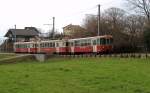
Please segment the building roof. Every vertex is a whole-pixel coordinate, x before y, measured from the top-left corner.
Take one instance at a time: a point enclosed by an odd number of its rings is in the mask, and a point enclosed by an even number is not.
[[[74,25],[70,24],[62,28],[65,29],[69,29],[76,28],[85,29],[83,28],[79,25]]]
[[[16,35],[21,36],[38,36],[39,33],[38,32],[34,30],[24,29],[9,29],[7,33],[6,32],[5,37],[8,37],[10,33],[11,34],[14,36],[15,35],[18,36]]]

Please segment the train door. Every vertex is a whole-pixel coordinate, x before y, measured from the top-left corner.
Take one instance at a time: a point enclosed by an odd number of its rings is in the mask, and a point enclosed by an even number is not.
[[[96,53],[97,51],[97,39],[93,39],[92,41],[93,49],[93,53]]]
[[[41,52],[40,47],[41,49],[41,43],[39,42],[38,41],[36,45],[38,46],[36,46],[37,50],[36,48],[38,54],[39,53]]]
[[[26,44],[27,52],[30,53],[30,45],[31,47],[30,43],[28,44]]]
[[[73,55],[74,51],[74,41],[71,41],[69,46],[70,48],[70,53],[72,53]]]
[[[66,46],[65,44],[66,49],[65,47],[66,50],[65,53],[68,53],[69,51],[69,42],[67,41],[65,41]]]
[[[56,42],[56,53],[60,54],[59,53],[59,42]]]
[[[34,45],[34,49],[35,49],[34,53],[37,53],[38,49],[38,45],[35,41]]]

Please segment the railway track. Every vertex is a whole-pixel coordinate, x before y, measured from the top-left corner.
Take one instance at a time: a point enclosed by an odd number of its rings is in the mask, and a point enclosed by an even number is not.
[[[123,58],[150,58],[150,53],[124,53],[120,54],[81,54],[67,55],[61,55],[55,54],[55,56],[60,57],[70,57],[74,58],[81,57],[110,57]]]

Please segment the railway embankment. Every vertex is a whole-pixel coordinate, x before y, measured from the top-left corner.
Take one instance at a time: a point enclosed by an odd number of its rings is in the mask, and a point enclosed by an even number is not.
[[[10,56],[8,55],[13,55],[8,53],[8,54],[3,53],[5,54],[0,54],[1,55],[7,55],[9,56],[7,57],[1,58],[0,60],[0,64],[4,64],[13,63],[22,62],[26,62],[30,60],[34,60],[36,58],[31,54],[16,54],[12,56]]]
[[[99,57],[106,58],[104,57],[109,58],[136,58],[143,59],[150,58],[150,53],[121,53],[123,54],[119,53],[121,54],[86,54],[70,55],[63,55],[53,54],[55,55],[49,54],[0,54],[1,55],[9,55],[6,57],[1,57],[0,60],[0,64],[16,63],[25,62],[33,62],[31,61],[40,62],[44,62],[48,59],[55,58],[82,58],[82,57],[84,58],[89,57],[87,58],[93,57],[97,57],[101,58]]]

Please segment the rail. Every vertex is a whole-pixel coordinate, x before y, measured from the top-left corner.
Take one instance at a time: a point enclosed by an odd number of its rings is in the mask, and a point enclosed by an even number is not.
[[[55,54],[55,56],[60,57],[70,57],[74,58],[81,57],[110,57],[123,58],[150,58],[150,53],[125,53],[121,54],[81,54],[67,55],[61,55]]]

